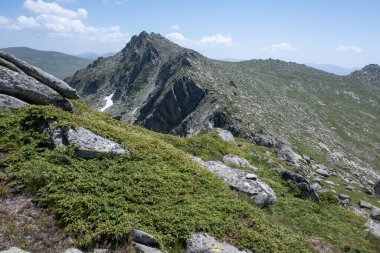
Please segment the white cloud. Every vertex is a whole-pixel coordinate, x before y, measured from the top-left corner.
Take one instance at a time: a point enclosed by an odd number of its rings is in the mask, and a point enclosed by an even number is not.
[[[176,24],[173,25],[169,28],[172,30],[179,31],[180,30],[180,26]]]
[[[291,44],[284,42],[283,43],[273,44],[270,47],[266,48],[259,49],[260,52],[274,53],[282,51],[286,51],[291,52],[296,51],[296,48],[291,45]]]
[[[175,41],[173,42],[178,42],[185,41],[186,39],[182,33],[179,33],[175,32],[173,33],[167,34],[165,37],[170,40]]]
[[[350,52],[359,53],[363,52],[363,49],[353,46],[349,46],[341,45],[336,48],[336,51],[346,52]]]
[[[126,41],[130,35],[122,32],[119,26],[103,27],[94,27],[89,25],[83,20],[87,18],[88,12],[84,9],[78,9],[75,11],[63,8],[58,3],[47,3],[41,0],[36,1],[26,0],[23,5],[23,7],[39,15],[32,17],[20,16],[14,20],[0,16],[0,28],[15,30],[23,30],[32,29],[44,32],[50,36],[102,42],[115,42]]]
[[[229,36],[225,36],[219,33],[216,33],[218,34],[207,36],[203,36],[199,41],[199,43],[212,46],[217,45],[221,45],[230,46],[234,44],[233,41],[233,39]]]
[[[54,3],[49,3],[45,2],[42,0],[32,1],[34,0],[26,0],[23,5],[23,7],[32,12],[39,14],[47,14],[70,18],[75,19],[86,19],[88,14],[87,10],[81,8],[74,11],[61,7],[59,4],[52,2]]]

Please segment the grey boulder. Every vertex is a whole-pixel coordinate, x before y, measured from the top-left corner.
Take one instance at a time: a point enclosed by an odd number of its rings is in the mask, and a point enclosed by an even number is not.
[[[365,225],[374,236],[379,237],[380,237],[380,223],[375,221],[371,219],[369,219],[367,223]]]
[[[154,236],[147,233],[141,230],[133,230],[132,233],[132,241],[147,246],[155,248],[159,248],[160,246],[159,244],[154,237]]]
[[[300,155],[295,152],[294,152],[292,148],[284,144],[282,144],[279,148],[278,156],[279,158],[287,163],[295,166],[298,167],[300,166],[299,162],[302,158]]]
[[[380,180],[378,181],[374,184],[374,191],[376,196],[380,196]]]
[[[251,169],[256,171],[257,169],[256,167],[252,165],[245,159],[239,156],[235,155],[228,154],[223,157],[223,162],[225,163],[229,163],[234,165],[243,167]]]
[[[318,168],[315,172],[320,175],[325,177],[329,177],[330,176],[330,172],[329,174],[328,170],[322,168]]]
[[[62,109],[72,111],[72,106],[70,102],[59,94],[59,93],[35,79],[23,73],[19,73],[1,66],[0,67],[0,93],[11,96],[15,97],[25,102],[40,105],[47,105],[52,104],[56,106],[61,107]]]
[[[30,252],[22,250],[22,249],[16,247],[12,247],[7,250],[1,251],[0,252],[1,253],[30,253]]]
[[[0,107],[10,109],[19,109],[28,104],[14,97],[2,94],[0,94]]]
[[[47,73],[36,67],[29,64],[24,61],[17,58],[10,54],[0,51],[0,58],[10,63],[18,69],[25,73],[27,75],[50,87],[52,89],[56,91],[61,95],[66,98],[77,99],[78,97],[76,93],[76,90],[71,87],[63,81]],[[15,68],[12,69],[15,71]]]
[[[361,200],[359,202],[360,209],[361,208],[371,209],[372,207],[372,205],[368,202]]]
[[[151,247],[134,242],[132,242],[132,245],[136,252],[137,253],[160,253],[162,252],[158,249],[153,247]]]
[[[271,187],[251,173],[247,173],[241,170],[231,168],[220,162],[216,161],[210,161],[206,162],[201,159],[196,157],[191,158],[211,172],[217,175],[227,184],[232,188],[240,192],[246,193],[251,196],[255,203],[259,207],[264,207],[268,205],[273,204],[276,200],[275,193]]]
[[[70,248],[66,250],[65,249],[64,253],[84,253],[80,250],[75,248]]]
[[[235,139],[231,132],[227,130],[219,128],[216,128],[216,130],[221,138],[223,140],[227,142],[234,142],[235,140]]]
[[[56,147],[64,147],[68,145],[74,146],[75,150],[75,155],[79,157],[86,158],[92,158],[112,155],[120,155],[130,153],[127,149],[125,149],[119,144],[115,142],[100,136],[85,128],[80,127],[78,128],[62,128],[56,129],[51,132],[51,136],[54,143]]]
[[[373,208],[370,214],[370,216],[372,219],[380,221],[380,209],[376,208]]]
[[[187,248],[186,253],[216,253],[214,252],[223,253],[248,253],[251,251],[241,251],[235,247],[225,242],[219,242],[217,241],[211,236],[206,233],[196,233],[192,235],[192,236],[187,242]]]
[[[338,197],[339,204],[343,206],[348,206],[346,205],[350,202],[351,198],[349,195],[344,194],[340,194]]]
[[[297,186],[297,188],[301,190],[301,193],[305,196],[310,197],[313,201],[317,202],[321,202],[320,201],[319,197],[314,188],[310,183],[303,175],[289,171],[283,168],[280,169],[280,174],[283,180],[290,182]]]

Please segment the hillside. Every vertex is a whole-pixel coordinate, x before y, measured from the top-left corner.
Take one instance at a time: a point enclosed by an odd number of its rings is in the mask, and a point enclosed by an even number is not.
[[[59,52],[49,51],[45,51],[37,50],[25,47],[10,47],[8,48],[0,49],[5,52],[9,53],[35,66],[40,68],[50,74],[60,79],[63,79],[72,76],[75,72],[79,70],[87,67],[94,60],[77,57],[65,54]]]
[[[378,65],[370,65],[347,76],[339,76],[295,63],[276,60],[254,60],[239,62],[226,62],[209,59],[194,51],[180,47],[158,34],[142,32],[139,36],[134,36],[124,49],[114,56],[99,59],[85,69],[77,72],[73,77],[66,80],[72,87],[77,89],[79,95],[96,108],[102,108],[114,116],[120,116],[124,121],[141,125],[155,131],[183,136],[191,136],[203,129],[207,131],[215,127],[228,128],[234,135],[252,140],[259,144],[271,147],[289,145],[300,155],[312,157],[332,173],[336,173],[347,183],[353,182],[362,188],[371,190],[375,182],[380,179],[380,134],[380,95],[378,87]],[[309,175],[316,176],[316,167],[300,166],[297,161],[299,157],[292,153],[292,158],[288,160]],[[111,98],[109,107],[105,107],[106,97]]]

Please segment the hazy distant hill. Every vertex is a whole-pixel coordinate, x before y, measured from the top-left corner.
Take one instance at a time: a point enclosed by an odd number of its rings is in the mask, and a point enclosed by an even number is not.
[[[47,72],[57,77],[58,78],[63,79],[71,76],[78,70],[86,68],[93,60],[81,58],[76,56],[68,55],[63,53],[52,51],[42,51],[29,48],[25,47],[8,47],[1,50],[11,54],[33,65],[38,67]]]
[[[325,64],[309,63],[305,63],[305,65],[321,70],[332,73],[338,75],[347,75],[355,71],[361,69],[359,68],[347,68],[331,64]]]
[[[116,53],[110,52],[103,54],[99,54],[92,52],[86,52],[88,53],[84,53],[76,55],[78,57],[88,59],[94,60],[100,57],[106,57],[114,55]]]

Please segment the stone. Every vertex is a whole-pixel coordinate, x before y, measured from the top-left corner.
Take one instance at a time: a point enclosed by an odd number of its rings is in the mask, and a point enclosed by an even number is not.
[[[247,160],[239,156],[235,155],[228,154],[223,157],[223,162],[225,163],[229,163],[234,165],[243,167],[251,169],[255,171],[258,170],[255,166],[251,165]]]
[[[64,147],[67,145],[72,145],[75,147],[75,151],[74,155],[84,158],[92,158],[110,155],[112,156],[115,155],[129,154],[131,152],[129,150],[125,149],[117,143],[105,138],[95,134],[91,131],[81,127],[77,128],[71,128],[69,129],[63,128],[52,130],[51,137],[56,147]]]
[[[350,201],[351,197],[349,195],[343,194],[341,194],[337,197],[341,200],[344,200],[349,199]]]
[[[273,147],[277,147],[278,142],[277,141],[276,139],[268,135],[264,134],[256,134],[254,138],[254,143],[259,146],[263,146],[271,148]]]
[[[325,177],[329,177],[330,176],[330,172],[329,174],[328,170],[321,168],[320,168],[315,171],[315,172],[320,175]]]
[[[0,66],[0,93],[11,96],[28,103],[40,105],[47,105],[52,104],[61,108],[65,110],[72,111],[73,109],[71,103],[67,99],[63,97],[56,91],[35,79],[23,73],[19,73]]]
[[[351,205],[349,206],[347,206],[347,208],[359,215],[360,215],[367,218],[369,217],[369,213],[364,209],[361,209]]]
[[[137,253],[161,253],[161,251],[160,250],[156,248],[150,247],[134,242],[132,242],[132,245],[136,252]]]
[[[0,107],[10,109],[19,109],[27,105],[28,104],[14,97],[2,94],[0,94]]]
[[[378,181],[374,184],[374,191],[376,196],[380,196],[380,180]]]
[[[348,185],[344,188],[347,190],[353,191],[356,189],[353,187],[354,186]]]
[[[306,163],[310,164],[311,162],[311,161],[310,157],[306,155],[302,155],[302,157]]]
[[[84,253],[80,250],[75,248],[70,248],[66,250],[65,249],[64,253]]]
[[[246,173],[246,179],[251,180],[256,180],[257,179],[257,175],[256,175],[252,173],[248,173],[247,175]]]
[[[1,253],[30,253],[30,252],[22,250],[22,249],[16,247],[12,247],[7,250],[1,251],[0,252]]]
[[[257,206],[261,208],[272,204],[276,201],[276,197],[274,192],[272,188],[264,182],[257,177],[256,180],[252,180],[252,173],[247,173],[241,170],[237,169],[233,169],[222,163],[217,161],[211,161],[205,162],[201,159],[196,157],[191,158],[211,172],[217,175],[227,184],[233,189],[247,194],[251,196]]]
[[[61,80],[47,73],[36,67],[29,64],[24,61],[17,58],[10,54],[4,52],[0,50],[0,57],[7,61],[11,63],[19,69],[21,70],[27,75],[50,87],[52,89],[58,92],[62,96],[66,98],[75,99],[79,98],[77,94],[75,89],[71,88],[68,84]]]
[[[227,130],[219,128],[216,128],[216,132],[217,131],[219,135],[222,139],[223,140],[227,142],[234,142],[235,140],[235,139],[231,132]]]
[[[311,184],[311,187],[317,192],[321,190],[322,188],[322,186],[317,182],[315,182]]]
[[[136,243],[144,245],[149,247],[158,248],[160,247],[159,243],[156,240],[153,235],[151,235],[141,230],[133,230],[132,233],[132,241]]]
[[[372,219],[380,221],[380,209],[376,208],[373,208],[370,214],[370,216]]]
[[[106,253],[110,251],[107,249],[94,249],[94,252],[92,253]]]
[[[369,219],[367,223],[365,225],[373,235],[380,238],[380,223],[371,219]]]
[[[315,190],[310,183],[303,175],[289,171],[283,168],[280,169],[280,174],[283,180],[290,182],[296,185],[301,191],[304,196],[310,197],[313,201],[317,202],[321,202],[320,201],[319,197]]]
[[[333,186],[334,186],[338,185],[333,182],[328,180],[327,180],[323,182],[325,182],[326,183]]]
[[[372,207],[372,205],[368,202],[361,200],[360,199],[359,204],[360,208],[364,208],[371,209]]]
[[[294,152],[292,148],[284,144],[280,146],[278,154],[279,159],[280,159],[288,163],[297,167],[301,166],[300,165],[299,162],[302,158],[300,155],[295,152]]]
[[[373,195],[372,191],[366,187],[363,187],[362,190],[365,194],[369,195]]]
[[[340,194],[338,197],[338,203],[343,206],[347,206],[351,199],[352,198],[348,195],[344,194]]]
[[[217,241],[211,236],[206,233],[196,233],[191,236],[191,237],[187,242],[187,248],[186,253],[212,253],[216,252],[221,253],[247,253],[250,251],[241,251],[235,247],[225,242],[219,242]]]

